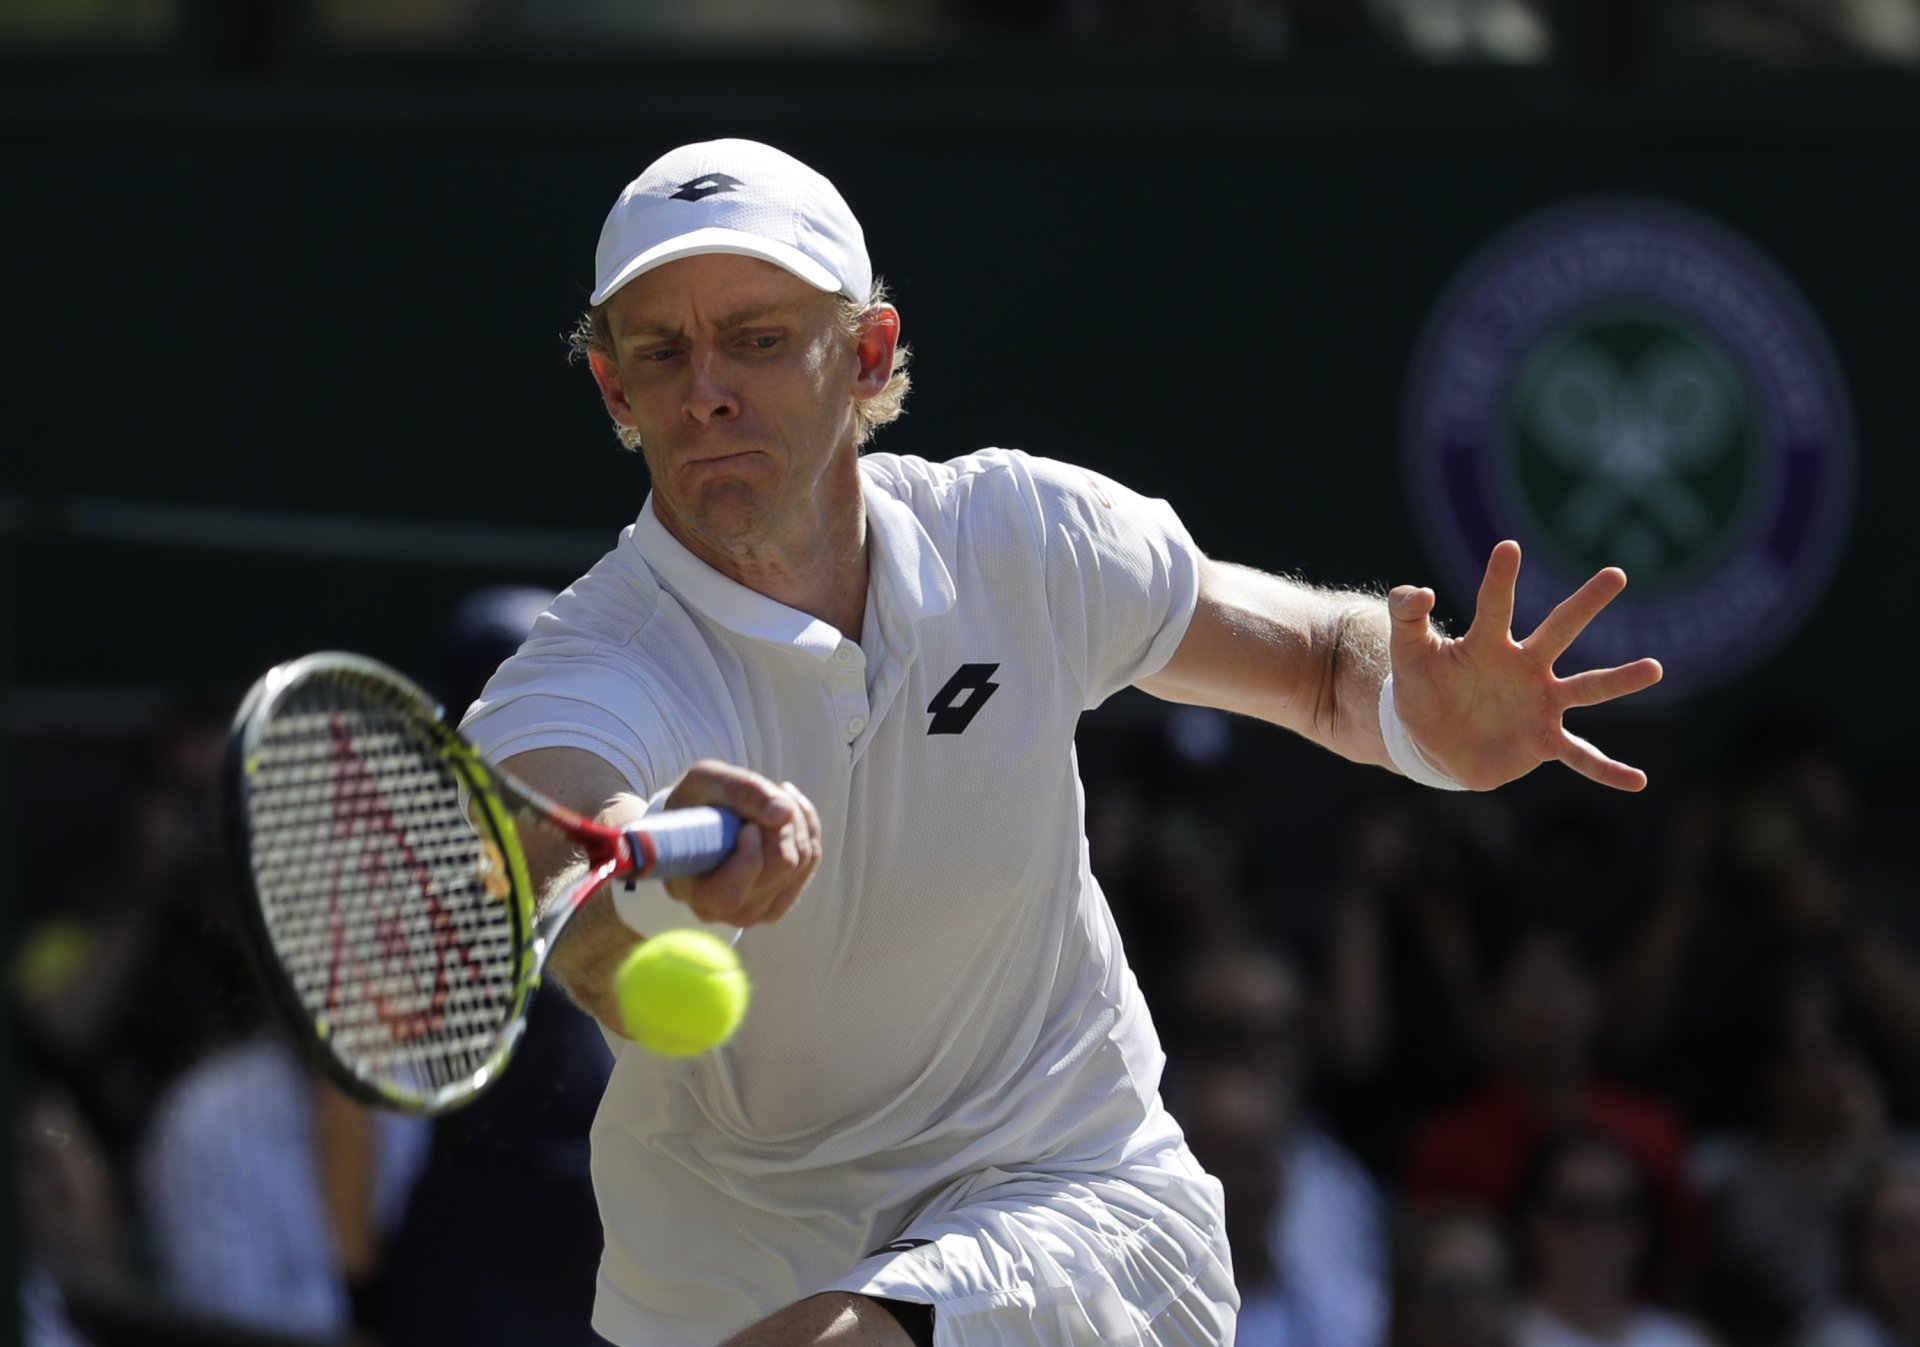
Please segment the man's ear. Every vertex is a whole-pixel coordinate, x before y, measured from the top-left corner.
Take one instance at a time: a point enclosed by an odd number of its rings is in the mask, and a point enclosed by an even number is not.
[[[620,426],[632,428],[637,424],[626,394],[617,364],[609,354],[600,350],[589,350],[588,361],[608,414]]]
[[[867,315],[865,327],[856,342],[856,353],[859,364],[853,394],[856,400],[868,400],[880,394],[886,387],[892,376],[894,355],[900,339],[901,323],[899,311],[890,305],[881,305]]]

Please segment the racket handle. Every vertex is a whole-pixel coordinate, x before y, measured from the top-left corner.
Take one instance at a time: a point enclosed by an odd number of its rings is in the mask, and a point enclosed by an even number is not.
[[[670,810],[646,817],[624,832],[636,862],[638,877],[656,879],[704,873],[717,867],[732,853],[740,826],[739,816],[728,809],[704,806]]]

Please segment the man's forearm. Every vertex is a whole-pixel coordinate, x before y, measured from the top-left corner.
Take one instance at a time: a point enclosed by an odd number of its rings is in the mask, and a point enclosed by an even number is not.
[[[612,975],[625,955],[641,940],[620,918],[605,888],[572,917],[551,953],[546,971],[572,999],[608,1027],[618,1029],[611,992]],[[613,802],[627,802],[626,814],[638,818],[645,803],[629,793],[634,789],[604,760],[575,748],[536,749],[507,759],[502,767],[540,792],[590,817],[603,815]],[[551,828],[528,828],[520,834],[529,872],[538,888],[542,914],[572,891],[586,874],[587,866],[570,838]]]
[[[1285,726],[1351,760],[1388,766],[1389,762],[1378,724],[1378,693],[1389,666],[1388,645],[1390,622],[1384,598],[1362,592],[1325,590],[1229,563],[1208,561],[1199,604],[1180,647],[1165,669],[1140,684],[1146,691],[1171,700],[1218,707]]]
[[[551,953],[546,970],[575,1003],[605,1025],[618,1031],[619,1023],[613,995],[613,977],[624,957],[644,939],[625,924],[615,907],[609,887],[602,887],[569,921]],[[543,893],[542,910],[560,900],[585,876],[587,868],[583,861],[561,871]]]

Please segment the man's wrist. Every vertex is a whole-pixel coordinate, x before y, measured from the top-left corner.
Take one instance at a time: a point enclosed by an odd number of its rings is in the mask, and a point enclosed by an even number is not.
[[[1394,699],[1393,677],[1390,672],[1381,685],[1378,710],[1381,733],[1389,756],[1400,773],[1415,782],[1432,788],[1457,791],[1469,789],[1434,763],[1421,751],[1400,719]]]

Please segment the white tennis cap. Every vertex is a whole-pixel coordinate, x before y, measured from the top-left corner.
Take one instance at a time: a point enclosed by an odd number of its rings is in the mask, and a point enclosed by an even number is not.
[[[596,252],[596,286],[589,302],[596,305],[643,272],[690,255],[729,253],[760,258],[788,270],[819,289],[865,300],[872,287],[872,271],[860,225],[830,180],[784,152],[753,141],[727,139],[682,146],[657,160],[624,189],[605,221]]]

